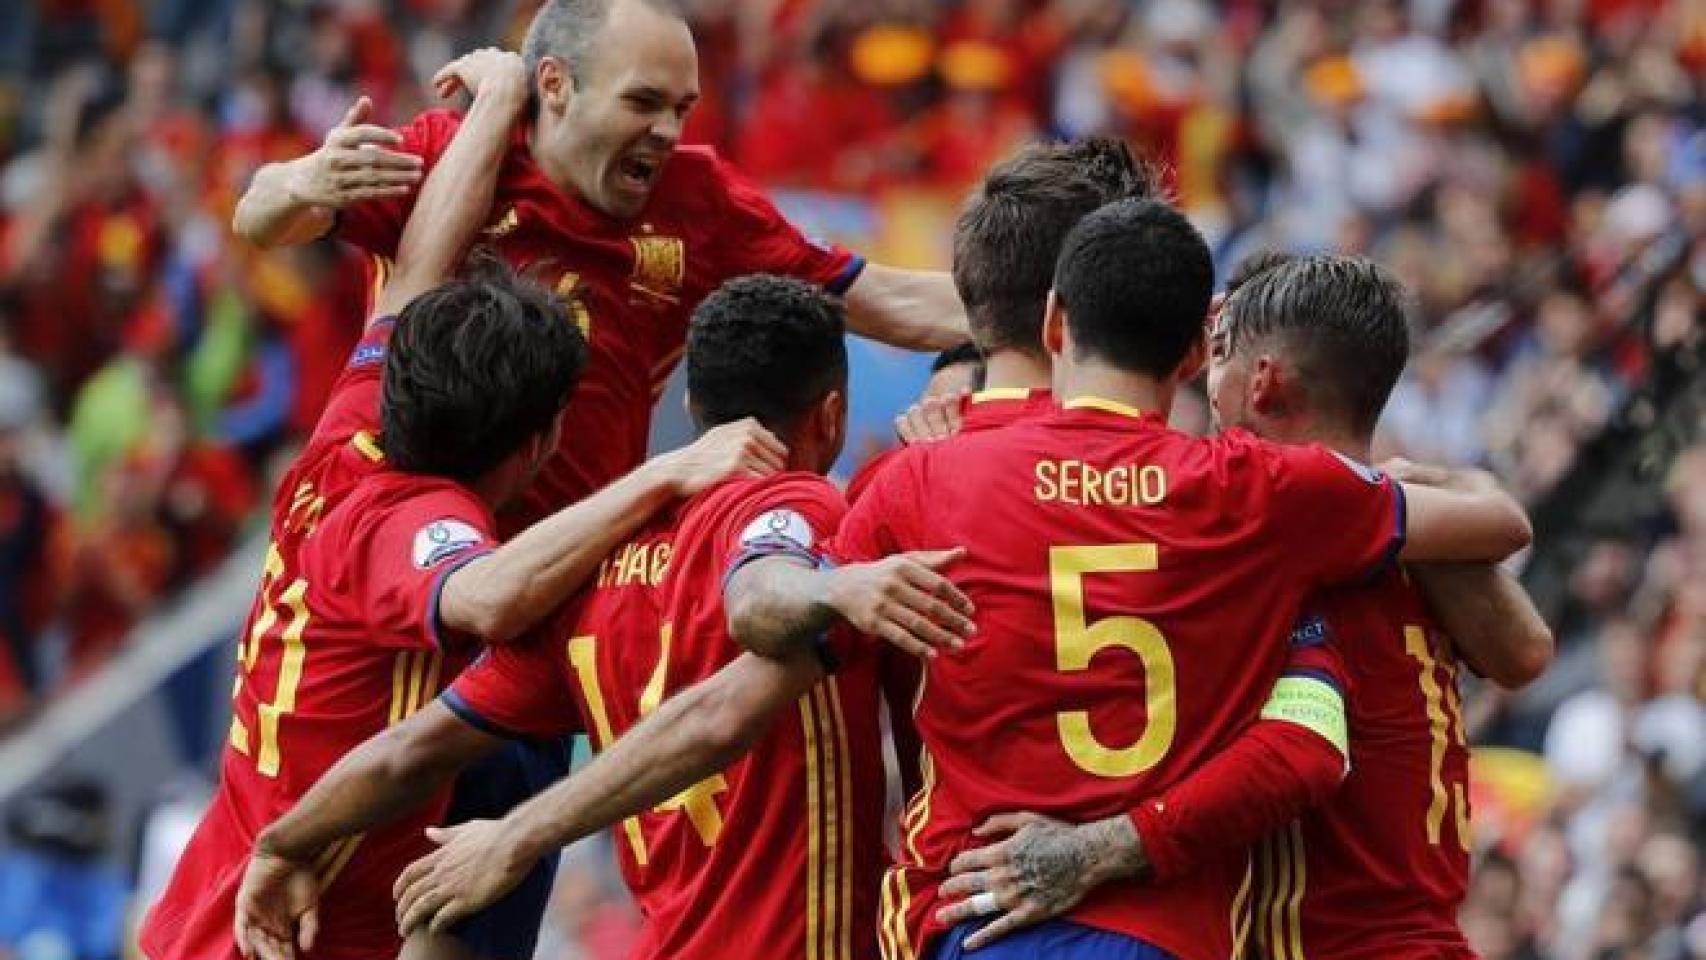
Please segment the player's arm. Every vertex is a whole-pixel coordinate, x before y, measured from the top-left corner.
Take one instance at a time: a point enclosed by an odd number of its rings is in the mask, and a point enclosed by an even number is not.
[[[1107,882],[1142,878],[1162,882],[1190,872],[1204,858],[1248,847],[1328,799],[1341,784],[1349,768],[1348,729],[1341,663],[1329,647],[1296,650],[1256,723],[1239,735],[1231,745],[1162,794],[1144,799],[1128,812],[1077,826],[1032,813],[1000,814],[976,828],[975,836],[1006,838],[959,854],[950,865],[953,875],[944,883],[938,921],[951,924],[999,913],[966,943],[973,950],[1016,930],[1066,913],[1095,888]]]
[[[237,205],[232,224],[235,233],[262,248],[303,243],[324,235],[333,226],[337,210],[356,202],[404,197],[423,179],[422,158],[393,148],[402,146],[402,137],[395,131],[370,123],[373,108],[370,98],[360,97],[314,152],[292,160],[267,164],[259,169]]]
[[[965,312],[950,275],[944,272],[910,270],[869,263],[845,292],[849,328],[862,336],[912,350],[931,351],[943,350],[966,341],[970,334]]]
[[[525,65],[517,54],[486,48],[467,54],[443,68],[433,80],[441,96],[466,88],[474,98],[457,132],[422,187],[399,241],[395,270],[379,296],[373,311],[375,317],[393,316],[418,295],[443,282],[457,264],[491,208],[502,157],[507,148],[509,133],[528,101],[529,89]]]
[[[700,683],[671,697],[581,770],[518,807],[501,820],[476,821],[428,833],[441,848],[405,869],[396,885],[398,928],[404,933],[424,928],[436,933],[493,902],[514,886],[540,857],[628,817],[643,812],[736,761],[765,733],[777,712],[798,700],[823,674],[818,658],[808,653],[781,661],[745,654]]]
[[[1533,532],[1525,509],[1487,472],[1472,469],[1440,470],[1436,468],[1416,468],[1428,472],[1404,474],[1387,465],[1388,472],[1402,482],[1406,513],[1405,541],[1397,557],[1405,561],[1499,562],[1532,543]]]
[[[596,494],[537,523],[499,548],[456,569],[445,580],[438,599],[440,624],[490,644],[504,644],[522,635],[591,577],[600,561],[642,526],[661,506],[729,477],[764,475],[784,469],[786,447],[751,418],[712,429],[690,446],[656,457]]]
[[[399,818],[436,794],[464,767],[495,749],[505,741],[464,721],[438,701],[357,747],[328,770],[293,808],[259,835],[236,900],[235,937],[243,956],[282,960],[312,949],[317,927],[318,857],[334,843]]]
[[[1554,652],[1554,636],[1520,582],[1492,564],[1415,564],[1408,569],[1457,651],[1478,674],[1509,690],[1517,690],[1538,678],[1550,663]]]
[[[962,549],[905,553],[870,562],[823,568],[790,554],[762,557],[740,566],[730,577],[724,591],[730,636],[746,648],[765,657],[788,657],[805,648],[840,620],[863,634],[879,637],[914,655],[934,656],[938,648],[959,649],[974,630],[971,601],[940,572],[965,555]]]

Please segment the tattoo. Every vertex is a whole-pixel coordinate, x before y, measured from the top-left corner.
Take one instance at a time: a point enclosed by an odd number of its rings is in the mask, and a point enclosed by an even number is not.
[[[740,644],[756,654],[774,659],[783,659],[805,649],[836,620],[834,612],[820,601],[823,573],[785,559],[757,560],[731,578],[727,592],[727,605],[731,615],[731,634]]]
[[[1016,835],[1010,851],[1010,860],[1020,894],[1055,917],[1070,909],[1095,887],[1108,880],[1138,876],[1146,865],[1141,843],[1128,818],[1119,816],[1079,826],[1052,821],[1033,823]]]

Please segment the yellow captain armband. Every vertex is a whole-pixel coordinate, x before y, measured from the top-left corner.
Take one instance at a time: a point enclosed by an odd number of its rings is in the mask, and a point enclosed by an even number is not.
[[[1261,719],[1285,721],[1306,728],[1327,740],[1348,760],[1348,728],[1344,699],[1339,690],[1329,683],[1314,677],[1287,675],[1279,679],[1260,714]]]

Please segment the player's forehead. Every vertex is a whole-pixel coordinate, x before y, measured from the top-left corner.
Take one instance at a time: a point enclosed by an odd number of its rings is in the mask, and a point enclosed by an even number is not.
[[[691,31],[685,21],[642,0],[617,0],[602,26],[598,38],[593,42],[589,68],[593,80],[611,86],[618,95],[648,90],[673,99],[698,95],[699,90],[697,50]]]

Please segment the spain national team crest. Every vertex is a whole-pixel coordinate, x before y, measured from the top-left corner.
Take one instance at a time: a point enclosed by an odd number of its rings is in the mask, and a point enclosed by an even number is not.
[[[681,238],[650,235],[648,226],[644,235],[629,238],[634,252],[634,264],[630,287],[636,291],[671,304],[677,303],[685,280],[685,244]]]

